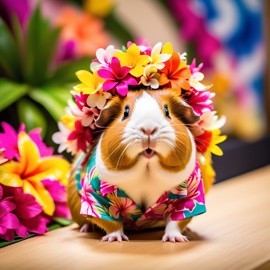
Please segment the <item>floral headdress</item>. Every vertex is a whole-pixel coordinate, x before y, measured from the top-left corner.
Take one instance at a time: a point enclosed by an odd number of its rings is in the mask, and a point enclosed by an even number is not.
[[[74,154],[80,150],[87,152],[94,139],[97,128],[95,122],[106,103],[114,96],[126,96],[129,90],[141,88],[150,89],[159,89],[168,88],[175,92],[180,96],[193,108],[194,112],[200,116],[200,120],[193,126],[192,130],[196,141],[198,157],[202,164],[206,164],[207,160],[211,160],[211,152],[217,155],[222,155],[222,150],[216,145],[226,139],[226,136],[220,136],[220,128],[225,124],[225,117],[218,118],[215,111],[212,103],[212,99],[215,94],[209,90],[211,86],[207,86],[202,83],[204,76],[201,70],[203,65],[196,66],[195,58],[190,65],[187,64],[186,53],[180,54],[174,51],[170,42],[163,45],[159,42],[155,46],[151,47],[148,43],[144,42],[138,45],[134,43],[128,42],[127,47],[123,47],[121,51],[111,45],[104,49],[98,49],[96,53],[96,59],[93,60],[90,66],[90,72],[85,70],[80,70],[76,74],[81,83],[75,86],[71,92],[75,101],[69,101],[69,106],[59,125],[60,132],[55,133],[53,137],[54,141],[60,144],[59,152],[66,150]]]

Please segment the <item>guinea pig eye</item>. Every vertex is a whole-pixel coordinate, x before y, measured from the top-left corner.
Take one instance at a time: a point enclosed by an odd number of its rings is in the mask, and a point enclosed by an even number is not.
[[[122,121],[129,117],[130,111],[130,109],[128,105],[126,105],[124,110],[124,114],[122,120]]]
[[[171,119],[169,112],[168,106],[166,103],[164,106],[165,116],[170,119]]]

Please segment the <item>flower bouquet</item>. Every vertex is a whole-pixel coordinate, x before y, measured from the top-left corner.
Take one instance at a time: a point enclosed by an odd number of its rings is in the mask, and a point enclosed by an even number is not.
[[[46,146],[41,139],[40,134],[40,129],[35,129],[28,133],[25,130],[24,125],[20,125],[18,133],[8,124],[4,122],[2,123],[3,133],[0,133],[0,235],[0,247],[36,234],[39,235],[44,234],[47,230],[64,225],[70,224],[70,216],[66,201],[66,193],[65,189],[70,166],[68,162],[60,156],[53,155],[53,149]]]

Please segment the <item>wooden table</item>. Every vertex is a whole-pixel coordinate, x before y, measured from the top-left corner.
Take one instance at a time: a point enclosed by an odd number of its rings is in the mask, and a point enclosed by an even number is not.
[[[74,225],[50,232],[45,236],[35,237],[4,248],[0,250],[0,270],[15,269],[35,269],[39,270],[46,269],[52,270],[57,269],[67,270],[72,269],[137,269],[197,269],[202,270],[241,269],[270,269],[270,165],[263,168],[232,179],[214,186],[207,198],[207,213],[194,219],[189,227],[191,231],[187,234],[191,241],[187,243],[161,243],[162,230],[132,234],[128,234],[130,242],[116,243],[104,243],[99,241],[101,233],[80,233]]]

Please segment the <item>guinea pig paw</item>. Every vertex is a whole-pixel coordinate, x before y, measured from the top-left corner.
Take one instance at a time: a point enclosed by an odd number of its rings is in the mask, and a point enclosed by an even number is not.
[[[124,232],[120,230],[115,232],[109,233],[103,237],[101,239],[102,242],[113,242],[115,241],[122,242],[122,240],[124,240],[129,241],[128,237],[123,233]]]
[[[87,223],[83,225],[82,226],[80,229],[81,234],[82,233],[86,233],[91,231],[92,225],[91,224],[87,224]]]
[[[187,237],[178,232],[173,232],[175,233],[165,233],[163,237],[162,238],[162,242],[168,242],[166,241],[171,242],[183,242],[181,243],[187,242],[189,241]]]

